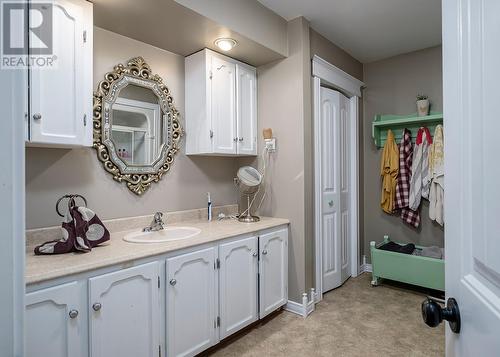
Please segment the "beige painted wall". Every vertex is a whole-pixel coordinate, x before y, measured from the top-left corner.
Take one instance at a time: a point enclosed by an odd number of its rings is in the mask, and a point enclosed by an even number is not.
[[[342,49],[311,28],[310,31],[310,39],[311,57],[317,55],[351,75],[360,80],[363,80],[363,64],[354,58]]]
[[[364,253],[369,257],[369,241],[373,240],[380,241],[384,234],[389,234],[393,239],[403,242],[411,242],[426,245],[437,245],[442,247],[444,243],[443,229],[428,218],[428,201],[424,200],[423,208],[421,212],[422,223],[420,228],[416,230],[409,227],[402,222],[399,217],[387,215],[381,210],[379,205],[381,186],[379,173],[380,165],[381,150],[376,149],[371,136],[371,123],[376,114],[407,114],[416,112],[415,103],[415,97],[417,93],[424,93],[429,96],[432,106],[431,110],[442,111],[442,60],[441,47],[439,46],[398,56],[364,65],[364,81],[367,87],[364,91],[364,120],[363,124],[364,182]]]
[[[236,160],[229,158],[187,157],[184,153],[184,148],[176,157],[170,172],[158,184],[154,184],[141,198],[129,191],[126,186],[113,180],[98,161],[94,150],[90,148],[69,150],[61,149],[27,148],[26,153],[26,211],[27,228],[33,228],[57,225],[61,222],[54,209],[55,201],[65,193],[79,193],[87,197],[90,206],[103,219],[149,214],[159,211],[172,211],[204,207],[206,203],[206,190],[211,192],[214,205],[230,204],[236,202],[236,193],[232,179],[237,168]],[[94,86],[101,80],[106,71],[110,71],[114,65],[139,55],[143,56],[155,72],[162,77],[172,93],[176,107],[180,112],[183,123],[184,105],[184,61],[183,57],[99,28],[94,28]]]
[[[306,291],[306,274],[313,266],[310,260],[306,263],[306,239],[313,239],[306,236],[305,187],[305,140],[304,130],[307,122],[309,122],[311,100],[310,85],[310,75],[308,22],[303,18],[298,18],[288,22],[288,37],[289,57],[258,68],[258,128],[259,148],[263,146],[262,129],[268,127],[273,129],[273,133],[277,140],[277,150],[271,157],[267,170],[268,192],[259,214],[288,218],[291,222],[289,242],[289,298],[295,301],[301,301],[301,294]],[[260,164],[262,160],[240,159],[240,164]]]

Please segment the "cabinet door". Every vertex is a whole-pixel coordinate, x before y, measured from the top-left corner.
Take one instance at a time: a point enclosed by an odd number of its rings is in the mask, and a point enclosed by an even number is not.
[[[167,289],[167,355],[171,357],[178,356],[193,356],[208,348],[218,342],[217,335],[217,304],[216,257],[217,253],[216,248],[209,248],[167,259]]]
[[[211,103],[214,153],[225,154],[237,154],[236,109],[235,103],[236,99],[235,73],[236,69],[236,64],[224,60],[216,56],[212,56],[212,84],[211,89],[212,99]]]
[[[288,233],[287,229],[282,229],[274,232],[264,234],[259,237],[260,263],[260,277],[259,281],[260,291],[260,319],[287,303],[288,295],[287,283],[288,275],[288,250],[287,245]]]
[[[34,143],[51,144],[58,146],[69,146],[78,145],[91,146],[92,142],[92,4],[83,0],[54,0],[52,8],[53,38],[53,54],[55,58],[53,68],[43,68],[31,67],[30,72],[30,141]],[[49,7],[41,11],[51,11]]]
[[[236,69],[237,73],[236,81],[237,95],[237,110],[238,154],[245,155],[257,155],[257,98],[256,75],[256,71],[238,64]]]
[[[45,356],[58,357],[86,357],[86,319],[84,299],[85,295],[83,287],[76,282],[70,283],[26,294],[25,338],[26,356],[31,357]]]
[[[91,357],[108,357],[112,356],[129,357],[155,357],[159,356],[160,342],[159,334],[160,326],[159,318],[160,314],[159,264],[154,262],[114,272],[89,279],[89,287],[90,335]]]
[[[258,316],[257,306],[258,304],[258,237],[250,237],[219,245],[219,253],[220,265],[219,276],[220,336],[221,340],[257,320]]]

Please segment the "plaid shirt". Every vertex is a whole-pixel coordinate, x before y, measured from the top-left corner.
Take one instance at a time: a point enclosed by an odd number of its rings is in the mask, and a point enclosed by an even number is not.
[[[413,156],[413,146],[411,140],[411,132],[407,129],[405,129],[401,140],[399,153],[400,153],[399,173],[397,181],[395,201],[395,209],[401,209],[401,217],[404,222],[416,228],[420,223],[420,215],[418,211],[414,211],[408,208],[409,204],[410,188],[411,171]]]

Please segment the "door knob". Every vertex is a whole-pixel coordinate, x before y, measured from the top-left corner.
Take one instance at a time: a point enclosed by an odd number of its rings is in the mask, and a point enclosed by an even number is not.
[[[429,298],[423,301],[421,307],[423,321],[430,327],[436,327],[441,323],[443,319],[448,321],[449,325],[451,329],[454,333],[459,333],[461,326],[461,322],[459,309],[457,301],[453,298],[449,298],[446,305],[446,308],[442,308],[437,302]]]
[[[243,141],[243,137],[239,137],[238,139],[241,143]]]
[[[252,255],[253,257],[257,257],[258,255],[257,251],[256,253],[255,251]]]
[[[170,285],[175,286],[177,282],[176,279],[172,279],[169,281]]]
[[[40,120],[42,117],[43,116],[39,113],[35,113],[34,115],[33,113],[33,119],[36,120]]]
[[[75,309],[69,311],[69,316],[72,320],[73,319],[77,317],[79,313],[78,310],[73,310]]]
[[[98,303],[94,303],[92,307],[94,311],[98,311],[102,308],[102,304],[97,302]]]
[[[334,203],[333,199],[332,201],[331,199],[328,203],[329,206],[332,207],[333,207]]]
[[[267,255],[268,251],[267,253],[267,250],[263,250],[262,253],[263,255]]]

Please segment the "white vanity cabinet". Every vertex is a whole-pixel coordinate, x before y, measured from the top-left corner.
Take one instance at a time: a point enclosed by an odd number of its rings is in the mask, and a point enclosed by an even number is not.
[[[167,356],[171,357],[178,356],[193,356],[212,346],[218,342],[217,327],[217,305],[218,301],[217,290],[217,247],[211,247],[170,258],[166,260],[167,278],[166,290],[167,320],[166,326],[167,334]]]
[[[31,146],[48,146],[59,147],[92,146],[92,85],[93,13],[92,3],[84,0],[54,0],[51,7],[40,8],[36,6],[36,11],[49,11],[52,7],[53,41],[53,66],[38,67],[30,66],[29,91],[30,107],[26,122],[27,128],[27,144]]]
[[[258,319],[258,237],[252,236],[225,243],[219,245],[219,254],[220,266],[219,274],[220,338],[223,339],[234,333]]]
[[[288,231],[284,229],[261,234],[259,238],[260,264],[259,292],[260,290],[259,302],[260,310],[259,314],[260,318],[264,317],[286,303],[288,298]]]
[[[191,155],[217,155],[240,156],[257,155],[257,81],[255,68],[210,50],[206,49],[185,58],[185,72],[186,78],[185,89],[186,111],[186,154]]]
[[[78,282],[68,283],[44,289],[26,294],[25,333],[25,339],[26,357],[50,356],[55,357],[87,357],[86,332],[85,292],[84,285]]]
[[[287,304],[287,225],[282,225],[256,233],[248,233],[195,247],[144,258],[139,261],[126,262],[119,266],[105,267],[98,271],[83,272],[75,277],[64,277],[30,286],[26,298],[26,357],[50,356],[55,357],[119,357],[195,356],[252,323]]]
[[[89,279],[89,313],[90,349],[92,357],[107,357],[111,356],[130,357],[157,357],[161,349],[160,336],[160,297],[159,262],[154,262],[94,277]]]

